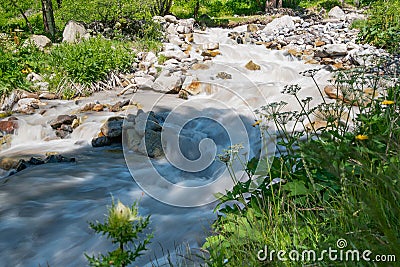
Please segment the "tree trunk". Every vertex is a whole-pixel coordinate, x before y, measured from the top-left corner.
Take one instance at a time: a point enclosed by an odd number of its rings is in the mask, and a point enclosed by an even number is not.
[[[198,15],[200,7],[200,0],[197,0],[195,4],[194,11],[194,17],[197,21],[198,18]]]
[[[50,0],[41,0],[42,6],[43,19],[45,31],[51,35],[54,42],[55,32],[56,30],[54,17],[52,5],[52,1]]]

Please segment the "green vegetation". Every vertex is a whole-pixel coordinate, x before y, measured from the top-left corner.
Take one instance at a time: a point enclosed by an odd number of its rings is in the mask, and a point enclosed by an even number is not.
[[[106,40],[100,37],[95,38],[91,38],[78,44],[70,44],[64,43],[51,50],[51,65],[57,68],[60,72],[64,72],[72,79],[81,84],[87,84],[104,79],[110,71],[114,70],[121,71],[129,70],[134,62],[135,56],[131,47],[121,42],[111,41]]]
[[[307,8],[311,7],[324,8],[324,9],[329,11],[331,9],[335,6],[341,6],[342,4],[340,0],[311,0],[307,1],[301,1],[300,4],[301,7]]]
[[[115,205],[114,201],[109,211],[105,223],[89,223],[90,227],[97,233],[100,233],[110,239],[112,243],[117,245],[117,248],[106,255],[100,254],[98,257],[94,256],[91,257],[86,254],[85,255],[91,266],[115,266],[122,267],[127,266],[132,263],[141,255],[143,251],[147,250],[146,246],[149,244],[153,234],[147,234],[142,242],[135,243],[135,240],[139,238],[139,236],[148,226],[150,222],[150,215],[145,218],[138,216],[138,210],[137,203],[134,203],[131,208],[124,205],[120,201]]]
[[[3,39],[0,43],[0,95],[9,94],[14,88],[19,88],[31,91],[30,84],[26,78],[27,73],[34,71],[38,71],[41,67],[41,62],[45,61],[48,56],[33,46],[21,46],[18,50],[15,43]]]
[[[400,84],[396,76],[399,62],[387,60],[371,69],[379,71],[373,73],[362,68],[336,74],[335,85],[339,99],[336,103],[323,103],[315,108],[308,107],[312,98],[298,99],[299,86],[286,86],[283,93],[295,98],[302,107],[300,111],[292,112],[283,111],[286,102],[268,104],[257,112],[265,121],[275,123],[280,155],[269,159],[253,159],[243,166],[250,179],[239,183],[232,172],[236,184],[233,189],[219,196],[219,204],[216,209],[220,214],[213,226],[214,233],[203,246],[209,253],[209,266],[263,266],[268,263],[272,266],[296,266],[316,263],[312,258],[281,262],[275,257],[270,261],[268,252],[266,262],[259,261],[257,254],[266,247],[271,251],[286,250],[286,259],[291,250],[303,251],[314,250],[317,256],[330,247],[337,249],[337,241],[344,238],[348,244],[343,250],[372,250],[371,259],[378,255],[400,255],[400,193],[399,188],[400,154],[400,127],[399,110]],[[220,157],[229,170],[232,161],[240,159],[239,146],[234,146]],[[320,264],[344,264],[344,261],[332,262],[327,255]],[[358,106],[360,114],[352,121],[352,106]],[[364,266],[366,262],[351,261],[351,266]],[[324,122],[318,125],[309,119],[313,116]],[[293,132],[295,125],[302,125],[304,130],[299,132]],[[317,71],[310,71],[303,74],[313,78]],[[378,90],[383,96],[372,98]]]
[[[400,48],[400,16],[399,12],[400,8],[400,0],[381,0],[373,3],[369,11],[369,16],[365,23],[360,28],[360,40],[364,42],[369,43],[375,46],[385,48],[394,52],[398,52]]]
[[[0,82],[0,95],[9,94],[13,89],[35,90],[27,80],[26,75],[32,71],[42,76],[50,85],[50,90],[68,98],[88,93],[87,86],[106,78],[109,73],[113,71],[119,72],[130,71],[135,58],[133,47],[142,50],[160,50],[161,26],[151,20],[151,1],[147,1],[135,3],[126,0],[104,1],[93,0],[89,1],[73,0],[62,1],[62,4],[54,5],[55,19],[57,27],[56,40],[61,42],[61,33],[67,21],[74,20],[89,23],[95,22],[114,29],[110,35],[111,40],[99,37],[92,38],[77,44],[63,44],[41,51],[34,47],[22,45],[28,36],[31,27],[36,34],[44,34],[49,36],[44,29],[40,3],[28,0],[20,1],[8,0],[0,3],[0,9],[5,12],[0,15],[0,30],[10,34],[2,34],[0,41],[0,71],[2,78]],[[131,35],[127,41],[125,37],[127,33]],[[20,14],[26,14],[27,21]],[[77,86],[70,86],[73,82]],[[129,40],[135,39],[133,43]]]
[[[26,78],[27,74],[31,72],[41,74],[46,81],[50,83],[50,90],[56,92],[61,92],[67,98],[75,97],[77,93],[69,85],[69,81],[83,85],[89,85],[95,82],[105,79],[111,71],[123,72],[130,71],[136,55],[133,51],[133,46],[131,42],[125,42],[109,40],[100,37],[96,37],[77,44],[70,44],[64,43],[50,49],[49,52],[41,51],[37,48],[33,46],[17,45],[10,40],[0,43],[0,73],[3,75],[0,83],[0,94],[8,94],[14,89],[18,88],[30,91],[34,90]],[[145,46],[147,42],[141,45]]]

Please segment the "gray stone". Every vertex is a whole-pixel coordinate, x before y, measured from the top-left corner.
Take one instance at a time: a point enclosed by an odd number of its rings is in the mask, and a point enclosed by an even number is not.
[[[340,7],[336,6],[334,7],[329,11],[328,16],[331,18],[335,19],[344,20],[346,18],[346,14],[344,12]]]
[[[185,58],[187,58],[190,56],[184,53],[184,52],[180,50],[175,50],[177,51],[164,51],[159,53],[159,54],[164,56],[169,59],[173,58],[179,61],[180,61]]]
[[[178,21],[176,17],[172,15],[165,15],[164,18],[166,22],[172,23],[176,23]]]
[[[76,120],[77,118],[77,116],[75,115],[60,115],[54,120],[50,121],[50,125],[53,129],[57,129],[57,128],[61,127],[62,124],[71,125],[75,118]]]
[[[33,72],[32,72],[28,74],[26,78],[28,81],[33,82],[39,82],[43,80],[43,77],[40,75]]]
[[[146,155],[146,153],[149,157],[154,158],[160,157],[164,155],[161,139],[161,132],[157,132],[152,130],[146,130],[144,137],[143,137],[138,149],[141,153]]]
[[[110,138],[116,138],[121,136],[122,134],[122,126],[124,118],[122,117],[117,116],[115,117],[110,117],[101,127],[101,129],[100,129],[103,135]]]
[[[43,49],[51,46],[52,44],[51,40],[47,37],[43,35],[32,35],[25,41],[24,45],[26,45],[30,44],[35,46],[41,50],[43,50]]]
[[[93,147],[99,147],[108,146],[112,144],[111,139],[105,136],[100,136],[102,137],[97,137],[92,139],[92,143],[91,141]]]
[[[145,75],[147,76],[139,77],[135,77],[134,80],[138,88],[142,90],[149,89],[153,88],[154,82],[154,77],[150,75]]]
[[[63,42],[74,43],[79,42],[90,37],[89,33],[87,31],[82,24],[79,23],[74,21],[69,21],[66,26],[63,32]]]
[[[284,15],[284,16],[274,19],[273,21],[267,24],[263,31],[267,33],[271,33],[275,31],[273,30],[278,30],[284,28],[293,29],[295,28],[295,24],[293,18],[287,15]]]
[[[322,47],[325,53],[329,56],[343,56],[347,55],[347,45],[345,44],[328,44]]]
[[[169,71],[162,71],[159,76],[154,82],[153,89],[160,92],[169,93],[177,93],[180,91],[183,81],[183,79],[182,72],[178,71],[171,74]]]

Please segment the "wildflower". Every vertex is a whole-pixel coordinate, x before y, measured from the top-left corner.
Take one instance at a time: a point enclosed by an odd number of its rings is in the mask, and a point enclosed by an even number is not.
[[[118,204],[112,207],[111,214],[115,216],[116,218],[117,219],[123,221],[133,221],[137,219],[137,210],[133,210],[130,208],[126,206],[119,201],[118,200]]]
[[[302,75],[305,77],[314,77],[319,70],[321,70],[321,68],[317,68],[319,69],[310,69],[303,72],[298,73]]]
[[[368,140],[368,137],[369,136],[360,134],[355,137],[357,140]]]
[[[32,69],[28,67],[26,68],[21,71],[23,74],[27,74],[32,72]]]
[[[253,128],[254,127],[258,125],[263,121],[259,120],[256,120],[255,123],[252,124]]]
[[[382,100],[382,105],[391,105],[395,103],[394,101],[390,100],[384,100],[383,102]]]
[[[297,93],[297,92],[301,90],[301,87],[300,86],[296,84],[297,85],[286,85],[281,93],[285,94],[296,95]]]

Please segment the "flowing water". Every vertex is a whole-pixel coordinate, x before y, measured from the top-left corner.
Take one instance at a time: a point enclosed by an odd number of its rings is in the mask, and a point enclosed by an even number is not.
[[[106,239],[95,234],[88,227],[88,221],[103,220],[107,207],[113,198],[128,204],[140,199],[139,212],[143,215],[151,214],[151,230],[154,234],[150,251],[137,262],[138,267],[149,264],[150,259],[161,257],[168,250],[173,253],[175,246],[185,243],[194,248],[201,246],[215,216],[213,212],[212,193],[224,192],[230,180],[223,164],[215,160],[215,156],[232,144],[243,143],[245,156],[251,157],[260,153],[261,143],[259,129],[251,126],[255,119],[253,110],[268,102],[285,100],[293,110],[298,108],[295,99],[289,96],[282,96],[280,92],[285,84],[298,84],[302,86],[301,96],[314,96],[313,105],[321,101],[318,91],[310,79],[299,75],[299,72],[316,67],[294,59],[280,51],[270,51],[261,46],[239,45],[227,38],[228,30],[210,29],[205,32],[195,33],[195,44],[219,42],[221,54],[208,63],[209,69],[190,71],[205,83],[211,84],[211,89],[187,100],[178,99],[175,95],[166,95],[151,91],[139,92],[133,95],[133,100],[142,105],[145,111],[152,110],[161,113],[175,115],[164,122],[166,151],[168,159],[148,161],[143,155],[125,150],[119,145],[93,149],[90,144],[92,137],[96,136],[103,122],[116,113],[87,113],[84,122],[73,133],[70,139],[58,140],[47,122],[61,114],[73,114],[87,102],[98,100],[102,103],[114,103],[122,98],[114,91],[102,92],[78,101],[49,101],[47,112],[42,115],[19,116],[19,131],[13,138],[11,147],[0,152],[0,157],[42,156],[48,152],[58,152],[65,156],[76,157],[76,163],[57,163],[34,166],[0,180],[0,252],[1,266],[67,266],[86,266],[85,252],[90,255],[108,251],[112,248]],[[261,71],[250,71],[243,67],[250,60],[261,66]],[[330,74],[322,70],[316,75],[321,84],[326,84]],[[216,74],[222,71],[232,74],[232,79],[225,80],[216,78]],[[159,182],[159,176],[169,182]],[[193,49],[192,57],[198,56]],[[141,187],[137,185],[138,176]]]

